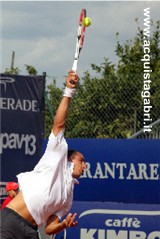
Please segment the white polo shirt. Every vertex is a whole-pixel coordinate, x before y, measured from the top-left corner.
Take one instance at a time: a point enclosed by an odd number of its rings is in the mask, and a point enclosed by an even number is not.
[[[49,216],[55,214],[61,219],[70,209],[72,204],[74,183],[79,181],[73,178],[72,179],[73,164],[67,160],[67,156],[68,146],[64,137],[64,131],[62,131],[55,137],[53,133],[50,134],[46,150],[44,154],[38,163],[35,167],[32,172],[27,172],[17,175],[19,184],[22,191],[25,202],[28,209],[34,219],[39,226],[46,222]]]

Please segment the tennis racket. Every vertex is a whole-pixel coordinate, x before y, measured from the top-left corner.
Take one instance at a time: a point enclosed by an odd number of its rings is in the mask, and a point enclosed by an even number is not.
[[[86,18],[86,9],[82,9],[80,13],[79,19],[79,23],[78,27],[77,36],[76,46],[74,59],[72,69],[73,70],[76,72],[77,70],[78,62],[80,54],[81,51],[83,46],[85,34],[86,28],[83,24],[83,19]],[[74,84],[74,81],[69,81],[73,84]]]

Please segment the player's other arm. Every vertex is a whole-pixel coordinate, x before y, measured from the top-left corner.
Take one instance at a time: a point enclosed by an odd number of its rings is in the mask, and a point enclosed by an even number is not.
[[[54,119],[53,128],[53,132],[55,136],[62,130],[65,128],[65,124],[69,107],[72,95],[73,95],[76,87],[77,87],[78,81],[78,77],[76,73],[72,70],[71,70],[68,75],[66,79],[66,89],[65,89],[63,97],[60,104],[58,108]],[[70,82],[74,82],[74,84],[72,83]]]
[[[45,233],[49,235],[56,234],[60,232],[66,228],[69,227],[73,227],[77,226],[78,222],[75,220],[77,215],[76,213],[73,214],[69,213],[65,219],[61,222],[60,222],[59,218],[55,215],[51,216],[48,220],[45,228]]]

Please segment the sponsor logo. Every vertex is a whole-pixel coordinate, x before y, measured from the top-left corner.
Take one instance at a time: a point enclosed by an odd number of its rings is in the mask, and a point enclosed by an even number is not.
[[[11,83],[15,82],[15,79],[11,77],[0,77],[0,84],[4,86],[4,90],[6,93],[7,85],[7,84],[11,84]]]
[[[40,110],[38,106],[38,102],[36,100],[20,99],[16,99],[8,97],[7,98],[3,97],[0,97],[0,110],[18,110],[23,111],[40,112]],[[3,88],[5,93],[7,92],[7,85],[9,84],[13,84],[15,83],[15,79],[11,77],[0,77],[0,84],[4,86]]]
[[[4,149],[20,149],[24,148],[25,154],[28,155],[33,155],[36,151],[36,139],[35,135],[23,134],[22,135],[13,133],[10,134],[6,133],[1,133],[0,136],[0,154],[2,154]]]
[[[13,98],[5,98],[1,97],[0,100],[0,109],[3,110],[14,110],[27,111],[38,112],[40,111],[37,105],[39,103],[35,100],[18,99],[16,100]]]
[[[93,218],[96,214],[100,214],[100,215],[102,219],[102,215],[106,215],[106,220],[101,224],[107,227],[105,228],[80,228],[80,239],[160,239],[160,231],[158,227],[157,226],[157,230],[153,230],[151,224],[150,226],[149,221],[150,217],[154,217],[158,216],[159,217],[154,219],[160,221],[160,211],[154,211],[120,210],[116,210],[96,209],[91,209],[93,210],[88,210],[80,214],[79,218],[81,218],[89,215],[92,216],[93,223],[94,222]],[[144,228],[142,224],[141,217],[143,217],[143,222],[145,216],[145,220],[148,220],[148,227],[150,227],[149,231],[148,232],[148,228]]]
[[[87,169],[86,169],[81,177],[82,178],[104,179],[108,179],[113,178],[111,179],[128,180],[160,180],[160,164],[156,163],[148,163],[150,164],[142,163],[136,163],[138,164],[130,163],[118,163],[114,162],[110,163],[104,162],[103,164],[99,162],[97,162],[95,170],[93,170],[93,164],[87,163]]]

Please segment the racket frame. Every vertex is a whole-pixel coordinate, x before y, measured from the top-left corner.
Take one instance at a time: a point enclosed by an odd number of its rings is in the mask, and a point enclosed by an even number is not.
[[[76,46],[74,59],[73,63],[72,68],[72,71],[73,69],[76,73],[77,69],[79,57],[83,46],[85,36],[86,28],[83,24],[83,19],[86,18],[86,9],[82,9],[80,13],[79,19],[79,23],[77,33],[77,37]]]

